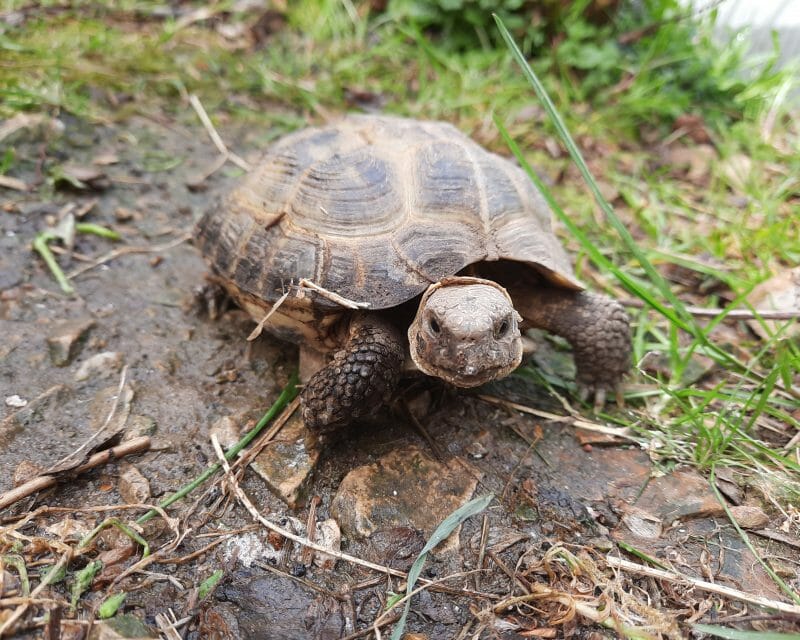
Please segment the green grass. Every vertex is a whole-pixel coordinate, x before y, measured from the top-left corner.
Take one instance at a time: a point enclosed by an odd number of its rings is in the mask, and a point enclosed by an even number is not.
[[[0,117],[22,112],[74,115],[96,121],[122,120],[134,113],[166,113],[197,126],[186,95],[196,93],[219,126],[256,123],[268,139],[311,120],[359,107],[349,98],[355,93],[381,104],[386,111],[453,122],[491,149],[509,153],[495,120],[540,174],[566,215],[558,232],[575,255],[579,276],[597,288],[645,306],[633,311],[635,359],[642,369],[632,377],[627,409],[610,411],[607,419],[633,427],[662,466],[687,463],[707,472],[725,464],[756,472],[780,504],[800,504],[796,452],[780,448],[800,429],[800,346],[785,330],[763,342],[741,323],[723,320],[726,310],[747,307],[746,296],[759,282],[800,263],[800,224],[796,223],[800,185],[800,133],[785,100],[792,75],[763,66],[743,75],[736,71],[753,63],[740,47],[714,48],[706,25],[676,17],[675,3],[637,3],[651,14],[622,13],[616,25],[595,25],[579,15],[585,3],[557,18],[565,36],[555,44],[543,28],[516,26],[514,33],[564,124],[548,116],[491,22],[452,22],[452,14],[396,20],[401,2],[390,3],[389,13],[368,15],[365,4],[341,0],[291,2],[285,26],[254,47],[245,28],[227,38],[216,26],[250,26],[258,16],[227,13],[234,3],[218,4],[215,18],[185,24],[153,14],[157,3],[129,0],[110,9],[96,3],[74,3],[69,10],[55,2],[0,34]],[[698,116],[712,140],[713,149],[694,180],[665,154],[663,145],[677,116]],[[552,152],[568,130],[586,159],[589,175],[582,178],[572,158]],[[592,188],[618,193],[613,211],[594,202]],[[658,26],[631,43],[620,45],[620,36],[650,23]],[[724,309],[717,319],[694,318],[690,305]],[[13,176],[17,159],[12,151],[0,150],[0,168]],[[669,145],[701,154],[685,136]],[[744,157],[750,163],[739,177],[733,170]]]

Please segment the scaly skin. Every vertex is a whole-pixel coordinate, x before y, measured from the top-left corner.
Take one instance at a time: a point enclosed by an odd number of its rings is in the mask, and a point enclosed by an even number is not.
[[[372,413],[390,401],[398,385],[405,357],[405,346],[403,334],[388,322],[377,316],[367,314],[353,318],[349,330],[349,339],[344,348],[334,354],[333,359],[310,378],[301,395],[303,420],[309,429],[319,432],[329,431]]]
[[[623,377],[630,369],[632,350],[629,319],[624,307],[617,301],[606,296],[585,291],[575,292],[556,288],[544,287],[532,291],[511,293],[517,309],[532,326],[543,329],[563,337],[571,344],[577,371],[576,381],[583,400],[593,394],[596,406],[603,405],[607,392],[616,392]]]

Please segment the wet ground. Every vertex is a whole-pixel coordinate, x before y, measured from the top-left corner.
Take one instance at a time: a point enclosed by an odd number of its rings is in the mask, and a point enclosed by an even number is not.
[[[160,501],[200,474],[216,459],[209,434],[233,440],[250,427],[276,399],[296,366],[296,349],[265,336],[250,344],[245,341],[253,323],[235,308],[213,321],[191,309],[193,290],[204,282],[205,266],[186,235],[194,221],[239,172],[227,167],[202,180],[218,156],[199,126],[135,119],[122,130],[65,119],[57,137],[45,126],[15,132],[17,147],[29,150],[21,179],[30,184],[45,180],[37,191],[2,191],[0,274],[0,493],[59,462],[103,428],[95,444],[150,435],[151,450],[73,477],[0,511],[3,526],[43,506],[73,508],[70,514],[45,511],[18,530],[27,544],[40,538],[72,545],[106,515],[83,508]],[[305,536],[310,504],[318,524],[333,519],[342,533],[341,551],[384,566],[407,571],[438,522],[474,495],[493,493],[497,499],[433,553],[422,575],[430,580],[482,568],[443,582],[448,591],[425,590],[413,602],[407,629],[429,638],[484,637],[520,638],[546,631],[545,637],[614,637],[614,633],[569,614],[570,607],[554,597],[496,608],[497,603],[543,585],[590,600],[605,597],[656,635],[681,637],[675,620],[722,618],[750,612],[742,603],[647,577],[588,571],[607,555],[626,557],[620,541],[684,574],[769,598],[782,597],[727,522],[706,480],[689,470],[656,471],[639,445],[524,413],[481,397],[413,384],[406,396],[422,430],[399,409],[318,448],[319,460],[288,506],[250,469],[240,485],[264,516]],[[138,618],[155,637],[160,615],[173,611],[186,638],[341,638],[367,629],[386,607],[387,591],[400,591],[403,581],[344,561],[326,562],[260,527],[212,481],[169,509],[181,541],[159,517],[146,524],[141,533],[159,555],[156,562],[113,586],[129,593],[119,613]],[[77,294],[66,297],[31,246],[34,235],[71,214],[121,233],[122,242],[77,232],[72,255],[56,256],[66,273],[92,265],[73,281]],[[78,619],[100,603],[113,579],[141,557],[141,548],[107,532],[70,566],[73,570],[102,555],[106,566],[80,600]],[[29,607],[19,628],[33,638],[52,628],[41,616],[61,612],[61,637],[80,638],[86,625],[70,622],[67,590],[56,586],[52,602]],[[516,377],[479,392],[560,415],[560,407],[528,378]],[[225,132],[228,142],[252,161],[269,132]],[[280,468],[296,465],[302,434],[273,447]],[[21,548],[33,577],[58,555]],[[201,599],[196,588],[219,568],[225,576],[210,596]],[[141,247],[98,265],[95,259],[119,247]],[[53,176],[83,177],[87,187],[78,189]],[[730,490],[742,506],[749,501],[732,476]],[[15,572],[6,569],[3,597],[14,586]],[[584,573],[564,562],[572,554]],[[773,547],[774,555],[791,555],[791,549]],[[12,609],[3,607],[0,625]]]

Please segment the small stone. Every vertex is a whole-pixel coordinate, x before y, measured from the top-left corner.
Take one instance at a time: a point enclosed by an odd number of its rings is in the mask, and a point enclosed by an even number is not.
[[[209,436],[216,435],[218,441],[223,450],[227,450],[238,442],[240,435],[240,427],[238,422],[229,416],[224,416],[214,422],[210,429]]]
[[[127,463],[121,463],[120,470],[118,489],[121,496],[126,503],[131,504],[143,504],[149,502],[151,495],[151,489],[148,481],[134,465]]]
[[[118,207],[114,212],[115,219],[120,222],[127,222],[137,217],[138,216],[137,212],[129,208],[125,207]]]
[[[660,519],[644,511],[635,507],[626,506],[626,512],[622,517],[622,521],[631,533],[638,538],[642,538],[652,540],[658,539],[661,535],[663,528],[663,524]]]
[[[15,487],[20,486],[40,475],[45,471],[43,467],[28,460],[23,460],[15,468],[13,476],[13,483]]]
[[[374,532],[397,527],[410,527],[423,531],[428,537],[446,517],[469,500],[477,485],[477,474],[470,474],[463,464],[453,459],[445,463],[436,461],[416,447],[406,447],[401,450],[389,453],[374,463],[355,468],[344,478],[331,504],[331,515],[337,520],[345,535],[357,539],[368,539]],[[440,551],[447,552],[459,543],[456,531]]]
[[[90,407],[90,416],[91,428],[93,432],[101,428],[105,428],[105,433],[109,436],[123,429],[129,417],[134,393],[130,385],[125,384],[118,398],[118,385],[107,387],[99,391],[92,400]],[[109,422],[110,415],[112,416]]]
[[[123,353],[106,351],[93,355],[82,363],[75,374],[74,379],[77,381],[83,381],[93,377],[107,377],[118,372],[123,364]]]
[[[315,542],[327,548],[337,552],[341,550],[341,532],[337,522],[332,519],[328,519],[321,522],[316,523],[315,530]],[[317,552],[314,557],[313,564],[316,566],[326,570],[333,570],[337,561],[335,557],[325,553]]]
[[[744,505],[730,507],[730,513],[739,526],[745,529],[759,529],[765,527],[769,522],[770,518],[762,509],[756,506]]]
[[[78,319],[59,323],[51,334],[46,338],[51,360],[55,366],[67,366],[77,354],[80,345],[95,324],[94,319]]]
[[[306,489],[321,454],[316,443],[311,441],[299,411],[289,420],[278,435],[275,441],[268,446],[252,461],[251,466],[266,483],[269,489],[294,510],[304,502]]]
[[[15,394],[16,395],[9,396],[5,398],[5,404],[10,407],[17,408],[21,408],[27,406],[27,400],[26,400]]]
[[[125,433],[123,440],[129,440],[144,436],[151,436],[155,434],[157,429],[157,423],[151,416],[134,414],[130,415],[126,424]]]
[[[664,476],[651,480],[636,502],[636,506],[642,513],[646,512],[655,518],[668,523],[677,520],[706,517],[723,516],[724,510],[711,490],[706,480],[698,474],[690,471],[675,471]]]

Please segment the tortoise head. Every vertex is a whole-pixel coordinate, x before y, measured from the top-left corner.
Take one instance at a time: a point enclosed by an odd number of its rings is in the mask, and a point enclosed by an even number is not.
[[[519,365],[522,357],[522,344],[519,326],[521,319],[505,289],[492,281],[466,277],[452,277],[431,285],[422,297],[414,320],[409,328],[408,334],[411,357],[418,368],[425,374],[438,377],[458,387],[473,387],[507,375]]]

